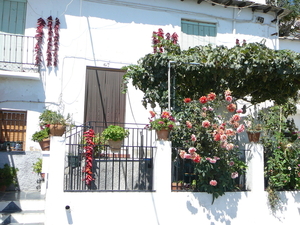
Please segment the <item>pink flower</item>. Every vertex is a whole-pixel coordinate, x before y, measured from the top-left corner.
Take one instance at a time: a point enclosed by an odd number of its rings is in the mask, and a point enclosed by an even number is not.
[[[163,111],[161,115],[161,118],[169,118],[170,117],[170,113],[166,111]]]
[[[208,183],[212,186],[216,186],[217,185],[217,181],[216,180],[212,180]]]
[[[236,109],[236,105],[232,103],[227,106],[227,110],[230,112],[234,112]]]
[[[245,128],[246,127],[242,124],[240,124],[237,129],[237,133],[239,133],[244,132]]]
[[[203,107],[202,109],[203,111],[207,111],[207,107]]]
[[[179,154],[182,159],[186,158],[185,157],[186,152],[184,150],[180,150],[180,153]]]
[[[196,152],[196,148],[192,147],[188,149],[188,151],[191,155],[192,154]]]
[[[226,90],[224,94],[226,95],[224,96],[230,96],[231,95],[231,91],[229,90],[230,89]]]
[[[214,136],[214,141],[220,141],[221,139],[221,135],[218,133],[217,132]]]
[[[210,122],[207,120],[206,120],[202,122],[202,126],[205,128],[208,128],[210,126]]]
[[[226,145],[226,149],[228,150],[232,150],[234,148],[234,144],[230,143]]]
[[[153,111],[149,111],[149,112],[151,116],[151,118],[155,117],[156,113]]]
[[[231,136],[235,135],[235,132],[231,129],[227,129],[226,128],[225,133],[227,136]]]
[[[238,114],[234,114],[236,115],[233,115],[231,119],[234,121],[239,121],[240,120],[240,116]]]
[[[191,140],[194,142],[198,139],[196,137],[193,133],[191,136]]]
[[[209,94],[208,93],[207,99],[208,101],[212,101],[215,100],[216,96],[216,94],[212,92]]]
[[[227,140],[227,135],[224,134],[220,136],[220,140],[223,142]]]
[[[214,156],[214,159],[219,160],[220,160],[220,158],[216,156]]]
[[[196,163],[200,163],[201,157],[198,155],[192,160]]]
[[[229,166],[233,166],[235,163],[232,161],[230,161],[229,164]]]
[[[238,109],[237,108],[236,113],[242,113],[244,111],[242,109]]]
[[[231,178],[234,179],[238,177],[238,172],[234,172],[231,174]]]
[[[214,163],[213,164],[217,162],[217,160],[215,159],[210,159],[208,160],[210,163]]]
[[[162,124],[162,125],[166,123],[162,121],[158,121],[158,124]]]
[[[191,154],[185,154],[184,157],[186,159],[191,159]]]
[[[192,128],[192,123],[190,121],[186,121],[186,125],[188,128]]]
[[[225,99],[227,102],[232,102],[232,96],[226,96]]]
[[[212,107],[208,107],[209,112],[210,111],[213,111],[214,109]]]

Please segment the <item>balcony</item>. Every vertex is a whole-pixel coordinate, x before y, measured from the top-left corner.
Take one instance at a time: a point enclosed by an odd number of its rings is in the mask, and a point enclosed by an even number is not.
[[[0,77],[8,77],[28,79],[39,79],[39,67],[35,65],[35,37],[32,37],[14,34],[0,33]]]

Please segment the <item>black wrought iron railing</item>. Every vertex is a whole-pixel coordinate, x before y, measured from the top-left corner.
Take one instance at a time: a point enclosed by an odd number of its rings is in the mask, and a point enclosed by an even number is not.
[[[68,148],[68,152],[65,161],[65,167],[64,190],[67,191],[153,191],[153,151],[155,147],[153,144],[155,140],[155,133],[151,131],[144,129],[145,125],[139,124],[114,124],[122,126],[130,132],[129,137],[125,139],[120,151],[117,153],[112,152],[108,144],[97,138],[97,134],[101,134],[105,127],[113,123],[88,122],[88,124],[76,127],[70,131],[70,135],[66,137],[66,141]],[[87,185],[84,180],[85,176],[84,171],[86,167],[83,132],[89,129],[93,129],[96,133],[92,170],[93,178],[91,185]]]
[[[2,33],[0,33],[0,70],[12,71],[19,72],[38,72],[40,67],[35,66],[35,37],[21,35]]]

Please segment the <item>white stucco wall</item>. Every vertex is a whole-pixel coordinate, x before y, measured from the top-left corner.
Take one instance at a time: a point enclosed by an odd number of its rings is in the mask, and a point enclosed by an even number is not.
[[[251,191],[241,192],[228,192],[224,195],[218,198],[212,203],[212,195],[206,193],[184,192],[171,192],[170,182],[171,174],[170,160],[167,162],[171,153],[170,143],[162,141],[156,142],[157,146],[156,154],[154,154],[154,180],[155,192],[92,192],[88,193],[84,192],[63,192],[64,173],[64,158],[65,154],[64,147],[64,138],[60,137],[54,137],[51,139],[50,160],[50,165],[56,164],[49,167],[49,176],[46,193],[46,225],[51,225],[58,224],[63,225],[71,224],[75,225],[92,224],[98,224],[113,225],[117,224],[144,225],[196,224],[204,224],[219,225],[223,224],[238,225],[268,224],[277,225],[297,224],[299,219],[300,205],[300,192],[280,192],[280,196],[281,200],[280,207],[276,212],[272,212],[269,207],[267,198],[267,194],[263,189],[263,178],[263,169],[262,146],[259,144],[248,144],[249,153],[254,153],[249,157],[252,178],[248,177],[252,182],[252,187]],[[70,209],[66,210],[67,205]]]
[[[30,80],[6,78],[0,78],[0,108],[22,109],[29,110],[29,118],[26,150],[38,148],[37,143],[30,141],[32,133],[37,130],[38,120],[38,114],[46,107],[63,112],[66,116],[69,112],[76,124],[82,124],[84,110],[85,80],[86,66],[92,66],[118,68],[131,64],[136,64],[138,59],[148,53],[152,52],[152,32],[161,28],[166,32],[178,32],[180,44],[181,27],[181,19],[186,19],[217,24],[217,33],[216,44],[233,47],[237,38],[241,43],[244,38],[248,43],[265,41],[268,47],[278,49],[278,37],[270,35],[276,32],[276,24],[269,22],[275,18],[274,13],[265,13],[245,8],[237,9],[204,3],[199,4],[195,1],[179,1],[163,0],[159,1],[151,0],[147,1],[129,0],[123,1],[117,0],[113,1],[101,0],[55,0],[51,1],[43,0],[28,0],[25,35],[32,36],[36,34],[37,19],[41,17],[45,20],[50,16],[59,18],[61,23],[60,32],[59,61],[58,68],[42,66],[40,80]],[[126,117],[126,123],[148,123],[148,113],[141,104],[142,96],[141,92],[130,86],[127,94]],[[47,46],[47,27],[44,27],[45,36],[43,48],[45,61],[46,57],[45,53]],[[255,22],[258,16],[264,17],[264,24]]]

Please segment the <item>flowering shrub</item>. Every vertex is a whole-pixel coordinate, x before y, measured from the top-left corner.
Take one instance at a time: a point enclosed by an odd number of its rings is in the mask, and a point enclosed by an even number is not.
[[[157,130],[173,130],[175,126],[175,119],[172,115],[171,117],[171,113],[164,110],[159,118],[154,118],[158,115],[153,111],[150,111],[151,117],[149,120],[150,124],[148,125],[147,126],[148,129]]]
[[[242,110],[236,108],[236,104],[232,103],[233,99],[230,90],[226,90],[223,100],[218,100],[216,94],[212,92],[205,96],[200,97],[197,101],[189,98],[185,98],[180,106],[180,111],[175,115],[180,124],[177,129],[173,132],[172,138],[173,142],[173,146],[181,147],[189,150],[180,150],[179,155],[184,160],[191,160],[194,169],[195,179],[192,183],[196,190],[211,193],[213,194],[213,200],[219,196],[223,195],[225,191],[232,191],[238,189],[236,180],[244,171],[246,166],[240,158],[240,152],[236,143],[236,134],[243,132],[245,128],[241,122],[240,114]]]

